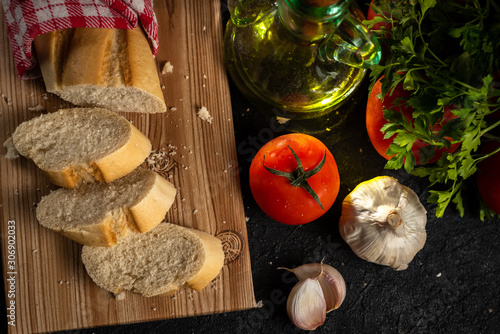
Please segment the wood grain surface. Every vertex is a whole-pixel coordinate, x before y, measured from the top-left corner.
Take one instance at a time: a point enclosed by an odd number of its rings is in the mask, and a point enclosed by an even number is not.
[[[0,225],[3,271],[8,320],[15,319],[14,326],[8,326],[9,333],[24,333],[45,332],[191,316],[239,310],[255,307],[255,303],[243,205],[240,187],[229,90],[223,63],[222,40],[222,26],[219,1],[205,0],[155,1],[155,10],[159,25],[160,50],[156,59],[159,71],[168,60],[173,66],[173,73],[159,74],[168,108],[167,114],[153,115],[136,113],[122,114],[151,139],[155,158],[143,165],[158,171],[178,188],[178,194],[173,206],[166,216],[166,221],[203,230],[222,239],[226,255],[226,262],[219,276],[200,292],[184,288],[171,297],[145,298],[129,293],[120,301],[93,283],[85,271],[80,258],[81,246],[39,225],[35,217],[36,204],[54,188],[33,163],[23,158],[9,160],[4,157],[5,149],[0,159]],[[51,94],[46,94],[43,80],[23,81],[17,77],[5,25],[2,21],[0,33],[0,143],[4,142],[21,122],[32,118],[43,112],[50,112],[72,105]],[[211,124],[197,117],[197,111],[204,106],[213,117]]]

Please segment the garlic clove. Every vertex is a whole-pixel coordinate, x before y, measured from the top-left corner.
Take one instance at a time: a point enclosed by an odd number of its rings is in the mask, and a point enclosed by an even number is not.
[[[326,316],[326,301],[320,283],[315,279],[307,278],[297,283],[289,294],[287,302],[287,311],[290,319],[298,328],[306,330],[313,330],[324,323]]]
[[[346,294],[346,287],[345,282],[341,274],[334,268],[328,265],[321,264],[323,269],[322,273],[318,279],[323,291],[326,303],[327,312],[337,309],[343,302],[345,298]]]
[[[426,232],[425,227],[427,220],[426,210],[413,190],[400,184],[395,178],[383,176],[359,184],[344,200],[342,204],[342,212],[339,225],[339,230],[342,237],[351,248],[357,256],[368,261],[383,265],[389,266],[397,270],[404,270],[413,259],[417,252],[423,248],[426,240]]]
[[[294,273],[300,281],[308,278],[317,279],[321,286],[322,287],[326,303],[326,308],[327,312],[337,309],[341,305],[345,298],[346,294],[346,289],[345,282],[341,274],[334,268],[328,265],[321,263],[308,263],[292,269],[283,268]]]

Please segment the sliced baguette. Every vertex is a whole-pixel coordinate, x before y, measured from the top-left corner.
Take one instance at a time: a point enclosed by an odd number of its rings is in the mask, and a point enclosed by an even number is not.
[[[134,29],[74,28],[54,31],[37,36],[33,41],[47,91],[58,95],[63,99],[79,106],[96,107],[102,107],[115,111],[157,113],[167,111],[159,80],[157,68],[146,37],[140,26]]]
[[[151,152],[151,144],[148,138],[135,127],[125,118],[112,111],[98,108],[74,108],[72,109],[63,109],[53,113],[45,114],[25,122],[19,125],[12,136],[14,146],[19,153],[32,161],[41,168],[54,184],[64,187],[73,188],[84,182],[110,182],[129,173],[141,164]]]
[[[159,224],[165,217],[166,212],[171,206],[175,198],[176,190],[172,184],[153,171],[142,168],[138,168],[130,174],[108,184],[96,183],[87,184],[75,189],[61,188],[42,198],[37,208],[36,215],[40,224],[84,245],[109,247],[115,244],[120,239],[139,232],[147,232]]]
[[[130,291],[148,297],[171,294],[185,284],[198,291],[202,289],[218,275],[224,263],[224,254],[220,240],[213,236],[201,231],[172,224],[162,223],[147,233],[133,235],[120,241],[112,247],[94,247],[84,246],[82,252],[82,261],[89,275],[97,285],[115,294],[125,291]]]

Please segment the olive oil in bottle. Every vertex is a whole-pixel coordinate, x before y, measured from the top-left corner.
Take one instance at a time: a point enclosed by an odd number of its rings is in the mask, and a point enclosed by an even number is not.
[[[228,72],[238,88],[248,99],[268,114],[297,119],[318,117],[335,109],[352,94],[364,77],[366,68],[380,59],[380,48],[377,42],[359,22],[363,15],[355,8],[349,9],[349,0],[330,0],[332,4],[320,7],[311,5],[312,0],[281,0],[277,2],[266,0],[240,0],[232,10],[231,17],[226,29],[224,40],[225,55]]]

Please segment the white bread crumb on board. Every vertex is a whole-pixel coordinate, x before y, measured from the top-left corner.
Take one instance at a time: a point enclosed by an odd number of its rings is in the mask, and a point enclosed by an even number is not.
[[[2,93],[1,95],[0,93],[0,96],[4,101],[8,106],[9,104],[9,106],[13,104],[12,100],[8,97]]]
[[[169,61],[167,61],[164,65],[161,72],[163,74],[172,73],[173,71],[173,67]]]
[[[19,158],[20,156],[19,152],[17,150],[14,145],[12,137],[9,137],[3,144],[4,147],[7,151],[5,155],[5,158],[10,159],[10,160]]]
[[[205,121],[211,124],[213,119],[209,112],[205,106],[202,106],[198,111],[197,116],[198,114],[198,117],[204,121]]]
[[[115,299],[118,301],[124,300],[126,296],[124,292],[119,292],[121,293],[115,294]]]
[[[37,105],[33,107],[29,107],[27,108],[29,112],[40,112],[45,111],[45,107],[41,106],[43,105],[38,104]]]

